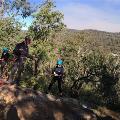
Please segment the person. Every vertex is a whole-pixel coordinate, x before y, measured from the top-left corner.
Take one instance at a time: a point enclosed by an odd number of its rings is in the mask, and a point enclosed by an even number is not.
[[[59,93],[61,97],[63,93],[62,92],[62,87],[63,77],[64,73],[63,62],[61,59],[58,59],[57,62],[57,64],[53,71],[53,77],[51,83],[49,84],[48,91],[45,93],[48,93],[51,89],[54,83],[57,81],[58,85]]]
[[[31,42],[31,40],[29,36],[26,36],[24,41],[20,43],[16,44],[15,49],[14,48],[13,53],[15,58],[15,62],[12,68],[10,77],[10,81],[11,81],[17,85],[19,86],[19,85],[21,78],[21,73],[23,72],[24,68],[24,63],[26,60],[26,59],[29,55],[29,50],[28,46]],[[17,70],[17,76],[16,80],[14,80],[14,76],[16,72]]]
[[[9,53],[9,49],[7,48],[3,48],[2,52],[1,61],[1,76],[3,76],[4,70],[6,66],[8,63],[9,58],[10,54]]]

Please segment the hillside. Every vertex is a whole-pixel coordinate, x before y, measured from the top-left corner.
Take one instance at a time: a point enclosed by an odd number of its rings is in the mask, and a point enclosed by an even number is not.
[[[115,54],[120,54],[120,33],[114,33],[101,31],[95,30],[79,30],[69,29],[60,34],[59,39],[59,41],[63,41],[64,42],[66,40],[77,41],[79,43],[80,40],[82,39],[85,43],[89,44],[87,46],[88,48],[86,49],[101,48],[102,48],[106,50],[106,51],[110,51],[114,53]]]
[[[88,116],[88,118],[82,120],[90,120],[89,119],[93,112],[98,118],[97,120],[119,120],[119,113],[113,111],[120,111],[120,78],[119,74],[120,68],[119,53],[120,55],[120,33],[110,33],[101,31],[93,30],[65,30],[63,31],[51,36],[48,40],[44,41],[40,39],[33,41],[30,46],[30,54],[32,57],[32,59],[28,58],[25,63],[25,67],[21,79],[19,88],[12,86],[7,85],[0,87],[1,105],[1,116],[3,117],[4,110],[8,110],[7,119],[8,120],[14,120],[14,116],[11,116],[16,110],[20,112],[19,115],[16,115],[18,120],[39,120],[38,116],[43,120],[47,120],[46,117],[50,117],[50,120],[79,120],[84,117]],[[56,61],[60,55],[64,62],[65,74],[63,88],[63,98],[57,98],[58,92],[57,85],[54,86],[51,92],[54,96],[44,94],[52,78],[52,68],[56,65]],[[23,30],[19,35],[14,37],[18,38],[13,41],[10,37],[11,45],[6,37],[1,43],[1,47],[6,46],[4,45],[14,48],[16,42],[23,40],[26,33]],[[80,106],[84,104],[90,107],[89,112],[82,106]],[[15,63],[11,62],[9,69],[9,75],[11,71],[11,66]],[[110,54],[111,52],[118,55],[117,58]],[[74,104],[74,99],[77,99],[78,105]],[[37,91],[31,90],[35,86]],[[47,111],[52,114],[47,114],[46,110]],[[42,113],[46,113],[45,117]],[[17,74],[14,78],[17,79]],[[24,105],[24,102],[29,103]],[[47,96],[51,97],[49,100]],[[67,99],[64,104],[63,101]],[[58,115],[62,118],[59,119]],[[62,49],[64,51],[58,51]],[[72,99],[72,103],[68,103],[71,101]],[[82,116],[80,115],[82,111]],[[112,109],[108,110],[107,108]],[[69,109],[69,112],[66,111]],[[53,100],[51,103],[51,99]],[[101,106],[100,108],[97,106]],[[28,108],[29,110],[25,109]],[[97,119],[90,119],[95,120]]]

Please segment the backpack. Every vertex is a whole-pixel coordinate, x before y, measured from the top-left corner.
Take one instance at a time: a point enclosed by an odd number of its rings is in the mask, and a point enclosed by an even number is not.
[[[56,74],[61,75],[62,75],[64,71],[63,67],[56,67],[54,71]]]
[[[13,51],[13,54],[17,56],[20,56],[21,54],[20,47],[21,49],[21,43],[19,43],[19,45],[18,43]]]

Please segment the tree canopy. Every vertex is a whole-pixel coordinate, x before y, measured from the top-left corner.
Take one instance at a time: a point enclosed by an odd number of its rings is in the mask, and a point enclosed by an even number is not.
[[[48,0],[46,0],[39,8],[37,12],[33,15],[34,19],[34,21],[32,25],[31,27],[30,25],[30,32],[32,32],[34,37],[34,39],[39,39],[44,40],[48,39],[49,36],[54,33],[62,30],[65,26],[63,22],[63,18],[64,18],[63,14],[55,9],[55,7],[56,7],[52,1]]]

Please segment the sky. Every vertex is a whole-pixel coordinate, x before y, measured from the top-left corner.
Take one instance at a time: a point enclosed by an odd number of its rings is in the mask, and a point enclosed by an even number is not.
[[[64,15],[64,22],[67,26],[67,28],[74,29],[82,30],[85,29],[93,29],[110,32],[120,32],[120,0],[54,0],[55,2],[55,4],[58,10],[62,12]],[[27,28],[32,22],[32,18],[26,18],[28,19],[24,20],[26,22],[26,26],[28,26],[23,28],[23,29],[27,29]],[[30,0],[31,4],[37,4],[41,3],[42,0]]]

